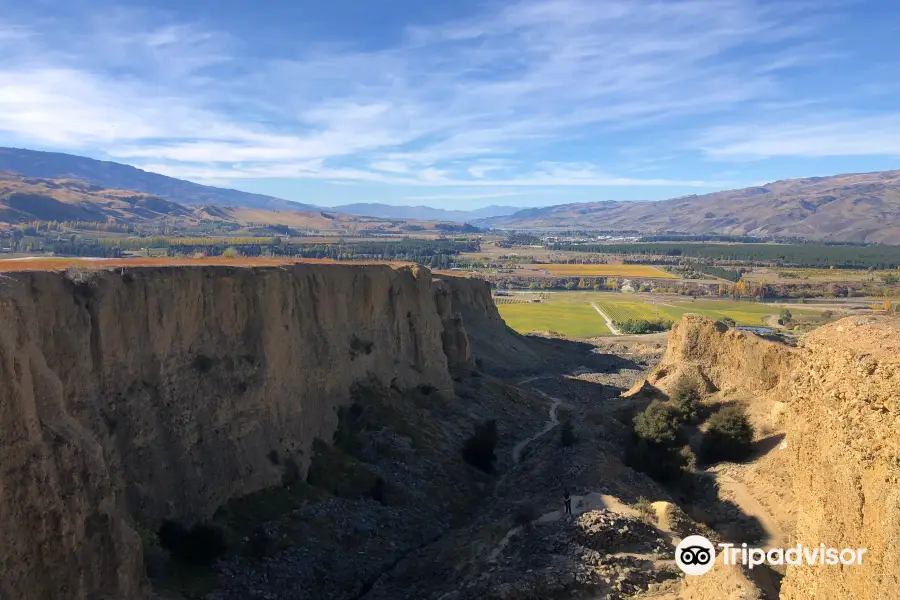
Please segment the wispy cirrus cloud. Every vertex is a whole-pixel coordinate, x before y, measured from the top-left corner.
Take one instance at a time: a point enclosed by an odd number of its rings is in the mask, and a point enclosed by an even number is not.
[[[374,182],[393,185],[506,187],[713,186],[723,183],[692,178],[648,178],[612,174],[608,165],[629,134],[659,123],[693,123],[694,146],[715,157],[778,155],[760,128],[711,127],[695,120],[732,115],[749,106],[805,101],[785,94],[789,71],[829,57],[817,40],[831,8],[804,2],[771,3],[754,0],[525,0],[510,4],[489,5],[468,18],[427,26],[409,25],[398,42],[372,50],[355,48],[344,40],[315,40],[278,55],[256,53],[240,32],[224,31],[145,10],[139,12],[100,5],[65,22],[48,18],[0,25],[0,132],[7,141],[77,150],[101,150],[109,157],[174,176],[214,181],[276,178]],[[797,152],[822,152],[821,138],[847,136],[848,129],[797,129],[771,133]],[[874,146],[879,152],[895,148],[886,138]],[[857,121],[870,129],[879,123]]]
[[[900,158],[900,113],[883,115],[824,114],[814,118],[799,117],[762,124],[757,123],[732,125],[713,128],[698,138],[697,143],[708,155],[718,158],[759,159],[778,157],[837,157],[878,155]]]

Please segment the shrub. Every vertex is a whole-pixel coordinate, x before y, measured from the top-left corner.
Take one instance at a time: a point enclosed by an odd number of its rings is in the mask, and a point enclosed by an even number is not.
[[[493,463],[496,459],[495,451],[498,440],[498,432],[496,420],[489,420],[475,427],[474,433],[466,442],[463,449],[463,459],[473,466],[487,473],[494,473],[494,467]]]
[[[626,461],[629,466],[661,482],[678,481],[682,476],[685,465],[685,459],[678,447],[650,442],[642,437],[636,436],[626,452]]]
[[[241,256],[241,255],[238,249],[234,247],[229,247],[223,251],[222,256],[225,258],[237,258]]]
[[[698,412],[698,405],[700,398],[700,393],[696,386],[687,378],[682,378],[677,383],[671,397],[672,401],[672,406],[683,423],[689,423],[696,420]]]
[[[386,498],[386,483],[384,479],[380,477],[377,477],[370,491],[370,497],[377,502],[383,505],[387,505]]]
[[[792,314],[789,309],[781,309],[780,315],[779,322],[783,324],[787,324],[791,322],[793,318]]]
[[[560,441],[562,446],[565,447],[571,446],[577,443],[578,439],[571,420],[567,419],[561,424],[560,435]]]
[[[676,445],[681,436],[679,415],[673,407],[664,404],[655,399],[647,408],[634,419],[634,431],[637,436],[651,443],[666,446]]]
[[[679,454],[682,464],[682,468],[688,471],[694,471],[697,466],[697,457],[690,445],[685,445],[679,450]]]
[[[627,461],[630,466],[660,481],[673,481],[679,479],[686,464],[685,456],[680,452],[679,445],[682,439],[681,416],[673,407],[656,400],[634,419],[634,438],[627,452]]]
[[[722,460],[737,461],[745,459],[751,453],[754,430],[744,409],[739,406],[727,406],[714,413],[707,422],[708,428],[703,441],[703,457],[708,463]]]
[[[722,317],[722,318],[718,320],[727,326],[732,328],[736,326],[736,321],[733,319],[729,317]]]
[[[210,371],[216,365],[216,359],[207,356],[199,353],[193,360],[193,366],[195,370],[202,374]]]
[[[540,518],[541,514],[538,508],[533,503],[525,503],[518,506],[514,515],[514,521],[515,525],[525,527],[530,526],[532,522]]]
[[[614,324],[621,332],[631,334],[639,334],[666,331],[672,328],[673,321],[658,319],[653,320],[647,319],[626,319],[619,321],[614,321]]]
[[[162,524],[158,532],[160,546],[169,552],[173,559],[186,564],[199,565],[207,565],[226,552],[227,548],[223,535],[220,529],[201,523],[195,525],[189,530],[177,522],[166,520]]]
[[[635,508],[638,512],[641,519],[651,525],[656,526],[656,512],[653,507],[651,501],[647,498],[643,496],[639,497]]]

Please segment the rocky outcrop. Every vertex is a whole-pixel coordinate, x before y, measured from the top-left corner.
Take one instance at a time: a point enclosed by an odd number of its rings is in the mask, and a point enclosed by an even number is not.
[[[433,292],[431,274],[425,269],[379,265],[299,264],[282,268],[148,268],[66,273],[24,272],[0,279],[0,469],[0,528],[2,532],[0,598],[139,598],[146,590],[138,538],[130,523],[154,529],[163,518],[191,521],[208,517],[222,502],[303,474],[310,460],[310,446],[316,438],[330,440],[337,423],[337,409],[350,402],[351,386],[362,379],[401,389],[425,386],[451,392],[448,364],[465,365],[472,359],[463,326],[455,317],[457,298],[481,296],[464,282],[443,284],[450,292]]]
[[[673,326],[665,354],[659,366],[648,379],[649,383],[667,392],[683,377],[691,379],[709,391],[733,388],[747,392],[783,397],[795,352],[785,345],[764,340],[752,334],[729,327],[708,317],[688,314]]]
[[[824,543],[827,547],[868,549],[861,566],[791,567],[784,581],[781,597],[787,600],[807,600],[826,598],[877,600],[897,597],[900,586],[900,319],[849,317],[806,335],[800,343],[802,365],[795,372],[789,408],[787,438],[793,464],[794,494],[799,505],[795,540],[810,547]]]
[[[473,354],[463,322],[463,316],[453,308],[458,308],[462,302],[459,297],[461,290],[473,287],[471,283],[484,283],[477,280],[437,280],[433,287],[433,293],[436,310],[441,320],[443,331],[442,335],[443,349],[451,368],[471,368],[475,366]],[[487,290],[488,300],[490,297],[489,290]]]

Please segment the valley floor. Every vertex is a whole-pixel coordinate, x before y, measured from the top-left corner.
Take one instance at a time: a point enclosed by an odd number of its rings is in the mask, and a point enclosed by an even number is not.
[[[621,336],[596,344],[534,339],[552,357],[501,379],[476,370],[456,376],[456,399],[376,389],[361,395],[355,423],[342,421],[338,444],[320,448],[307,481],[231,504],[216,519],[238,536],[237,551],[208,572],[175,573],[162,567],[155,582],[163,598],[205,598],[213,600],[310,598],[352,600],[432,599],[437,600],[584,598],[681,598],[682,576],[674,563],[674,544],[684,535],[701,532],[763,541],[784,537],[777,522],[727,470],[713,469],[697,475],[696,490],[668,489],[626,466],[623,450],[629,434],[631,415],[650,401],[639,396],[624,399],[620,394],[647,375],[665,350],[665,334],[654,336]],[[482,473],[461,461],[460,448],[477,423],[495,419],[500,435],[494,475]],[[760,586],[762,597],[776,598],[777,575]],[[568,445],[561,434],[563,422],[571,424],[576,440]],[[563,512],[564,490],[572,495],[572,516]]]

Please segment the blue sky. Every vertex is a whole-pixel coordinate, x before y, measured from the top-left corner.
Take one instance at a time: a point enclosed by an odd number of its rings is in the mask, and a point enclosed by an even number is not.
[[[753,185],[782,178],[900,168],[900,4],[892,0],[524,0],[520,2],[386,0],[268,1],[205,0],[108,3],[103,0],[23,3],[0,0],[0,145],[62,151],[121,162],[181,178],[325,205],[353,202],[416,204],[463,209],[495,204],[526,206],[613,199],[656,199]]]

